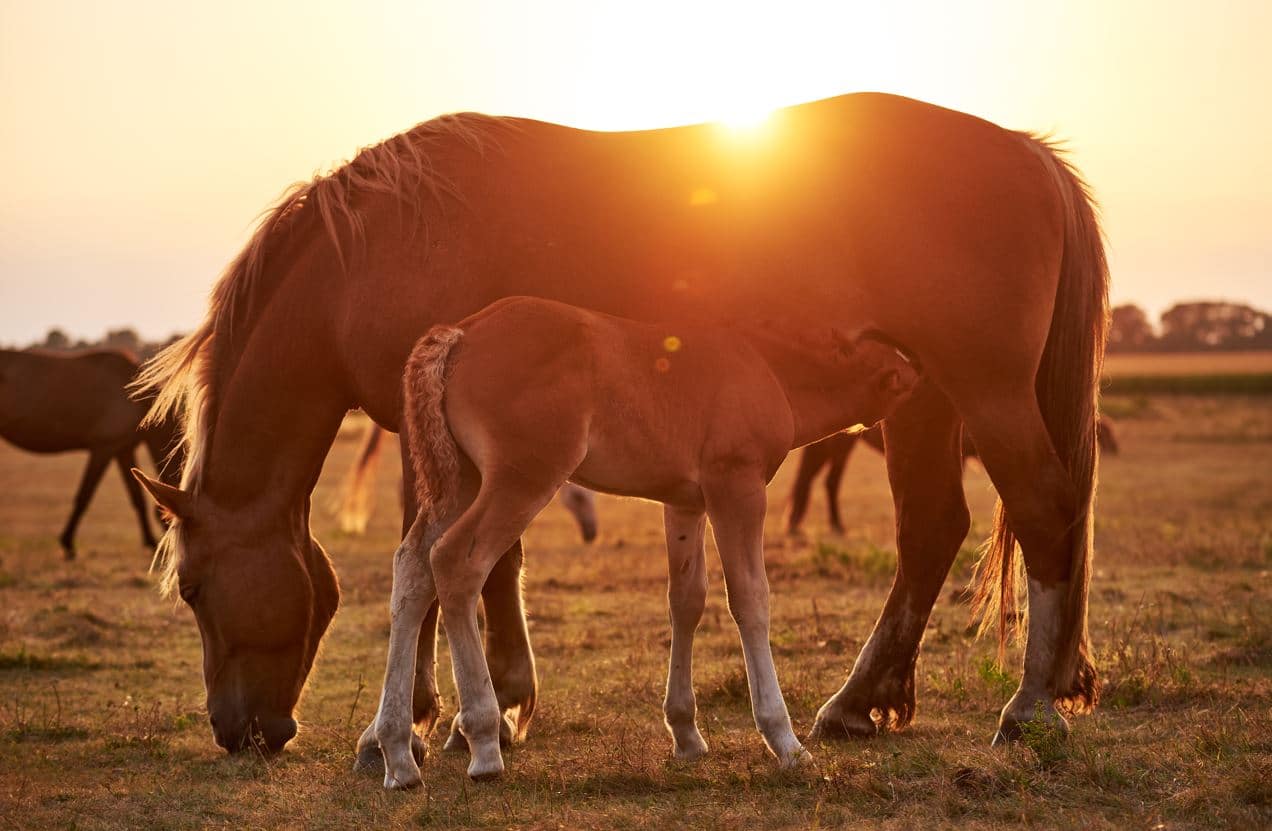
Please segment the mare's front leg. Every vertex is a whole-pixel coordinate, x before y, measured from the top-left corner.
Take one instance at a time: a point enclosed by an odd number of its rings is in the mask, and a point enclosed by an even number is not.
[[[422,517],[400,545],[394,556],[393,587],[390,607],[391,629],[386,671],[379,708],[370,731],[383,756],[385,789],[411,788],[421,784],[420,770],[416,760],[413,745],[417,740],[413,730],[412,705],[418,635],[422,621],[437,598],[428,558],[428,550],[435,537],[432,529],[424,530],[425,521]]]
[[[769,590],[763,555],[763,524],[766,510],[765,477],[759,466],[732,464],[712,473],[710,482],[704,482],[704,495],[724,570],[729,608],[741,636],[754,719],[767,745],[785,769],[812,760],[794,734],[773,661],[770,642]]]
[[[932,608],[968,530],[970,519],[962,488],[961,447],[961,424],[947,398],[931,383],[924,379],[909,399],[885,421],[888,469],[896,514],[896,537],[899,556],[896,575],[885,605],[845,684],[820,710],[811,733],[813,737],[871,736],[883,729],[901,729],[911,722],[915,709],[914,675],[922,636]]]
[[[707,588],[707,580],[704,545],[705,515],[701,510],[688,510],[664,506],[664,519],[668,558],[669,585],[668,596],[672,634],[668,677],[664,705],[665,723],[673,738],[675,758],[686,760],[698,759],[709,750],[696,725],[696,701],[693,686],[692,660],[693,640],[705,607]]]

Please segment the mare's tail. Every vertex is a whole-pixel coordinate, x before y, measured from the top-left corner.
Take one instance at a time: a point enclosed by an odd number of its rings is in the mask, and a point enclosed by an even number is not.
[[[407,362],[404,378],[404,419],[415,478],[417,502],[429,523],[439,522],[449,514],[458,489],[460,468],[459,451],[446,420],[443,402],[450,353],[463,336],[462,329],[449,325],[437,325],[417,342]]]
[[[371,489],[374,484],[385,431],[373,422],[369,422],[359,449],[357,459],[346,475],[338,498],[332,502],[331,509],[338,519],[341,531],[359,536],[366,532],[372,510]]]
[[[1067,712],[1087,712],[1097,704],[1100,683],[1092,659],[1087,626],[1087,605],[1093,548],[1093,512],[1098,463],[1097,406],[1108,319],[1108,267],[1093,198],[1077,170],[1054,145],[1032,136],[1025,137],[1050,173],[1063,200],[1065,219],[1064,246],[1054,311],[1036,382],[1037,398],[1052,442],[1071,479],[1077,503],[1068,541],[1071,554],[1065,621],[1052,683],[1058,707]],[[1017,625],[1018,548],[1000,501],[997,506],[990,543],[977,569],[974,605],[985,630],[998,621],[1000,654]]]

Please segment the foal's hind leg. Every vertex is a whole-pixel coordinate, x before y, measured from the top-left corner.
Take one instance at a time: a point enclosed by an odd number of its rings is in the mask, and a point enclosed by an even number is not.
[[[383,756],[385,789],[400,789],[414,787],[422,783],[413,745],[417,740],[412,727],[412,704],[418,636],[421,624],[436,595],[427,553],[437,535],[437,528],[426,527],[423,517],[407,535],[394,555],[393,584],[390,607],[391,629],[386,671],[379,708],[371,730]]]
[[[499,738],[502,719],[500,703],[494,690],[477,623],[477,598],[498,560],[514,544],[537,513],[551,500],[565,475],[555,482],[530,482],[517,475],[503,476],[488,473],[474,502],[434,546],[431,558],[434,579],[450,645],[455,681],[461,704],[456,720],[472,754],[468,772],[473,779],[494,778],[503,772]]]
[[[79,523],[90,502],[101,479],[113,456],[111,450],[90,450],[90,455],[74,498],[72,510],[65,527],[59,538],[66,560],[71,560],[75,558],[74,536]],[[131,473],[125,478],[132,479]]]
[[[959,420],[947,398],[930,382],[922,381],[909,400],[885,421],[888,471],[894,497],[898,567],[887,601],[845,684],[819,711],[811,735],[817,737],[872,736],[880,730],[906,727],[915,711],[914,675],[920,644],[930,613],[954,559],[966,537],[970,522],[962,485]]]
[[[122,476],[126,490],[138,518],[141,529],[143,545],[153,548],[157,545],[157,541],[151,531],[147,517],[148,509],[147,502],[136,479],[131,473],[131,469],[137,466],[134,447],[129,447],[122,450],[114,457]]]
[[[485,582],[482,591],[485,620],[486,657],[502,715],[500,730],[500,746],[508,747],[525,736],[537,702],[537,676],[524,613],[521,579],[524,557],[522,540],[518,539],[495,564]],[[451,721],[450,734],[443,748],[448,751],[465,750],[467,745],[456,718]]]
[[[1056,708],[1057,691],[1054,678],[1067,623],[1067,606],[1074,535],[1085,531],[1071,526],[1077,513],[1077,492],[1051,441],[1036,400],[1032,383],[985,402],[985,408],[966,417],[981,459],[1002,500],[1009,525],[1021,544],[1028,580],[1029,617],[1023,675],[1019,687],[1002,712],[994,743],[1019,737],[1021,724],[1040,720],[1067,731],[1067,723]]]
[[[810,756],[795,737],[774,666],[769,635],[769,591],[763,556],[763,524],[766,505],[764,475],[759,471],[737,469],[714,476],[715,481],[704,484],[704,493],[724,571],[729,607],[741,636],[754,719],[767,745],[784,768],[791,768],[809,760]]]
[[[684,760],[697,759],[707,752],[708,748],[696,725],[696,704],[693,686],[692,657],[694,635],[704,611],[707,591],[707,580],[704,545],[705,516],[703,512],[664,506],[664,519],[668,556],[669,585],[668,596],[672,631],[668,679],[664,704],[665,723],[673,738],[675,757]]]

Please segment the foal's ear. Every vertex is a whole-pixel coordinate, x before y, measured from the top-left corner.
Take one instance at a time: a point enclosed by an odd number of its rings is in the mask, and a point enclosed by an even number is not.
[[[137,468],[133,467],[130,471],[134,477],[147,491],[164,512],[177,519],[187,519],[192,513],[193,501],[190,493],[180,489],[150,478]]]

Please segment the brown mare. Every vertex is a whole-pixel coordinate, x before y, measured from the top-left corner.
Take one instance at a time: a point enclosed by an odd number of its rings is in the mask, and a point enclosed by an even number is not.
[[[456,722],[472,753],[468,774],[476,780],[497,776],[505,769],[500,751],[501,709],[490,679],[478,629],[477,600],[491,570],[567,479],[607,492],[664,503],[672,636],[665,714],[677,758],[696,759],[708,750],[697,727],[692,678],[692,641],[706,601],[704,530],[708,516],[723,565],[729,604],[741,638],[754,718],[767,746],[785,768],[811,758],[795,736],[774,667],[769,638],[769,594],[763,555],[766,485],[791,449],[855,424],[883,419],[913,389],[918,373],[893,345],[807,323],[738,328],[682,327],[671,337],[665,326],[622,319],[547,300],[523,297],[501,300],[454,326],[437,325],[414,347],[404,375],[405,417],[420,513],[395,556],[391,632],[387,672],[379,712],[360,744],[383,752],[387,788],[413,787],[422,781],[412,750],[411,704],[418,632],[430,605],[439,600],[451,648],[460,706]]]
[[[90,455],[74,497],[71,514],[59,538],[66,560],[75,559],[75,532],[105,471],[113,460],[118,466],[139,521],[143,544],[152,550],[157,543],[148,523],[146,499],[128,470],[136,465],[135,447],[144,442],[164,481],[177,482],[181,463],[167,458],[176,443],[176,431],[167,420],[139,429],[149,403],[133,401],[125,388],[137,376],[138,362],[123,351],[104,349],[67,353],[38,350],[0,350],[0,437],[27,451],[46,454],[86,449]]]
[[[332,506],[343,532],[356,535],[365,534],[372,510],[371,493],[384,436],[386,431],[373,422],[367,425],[354,462],[345,477],[339,497]],[[558,495],[561,505],[569,511],[577,523],[583,543],[592,543],[598,534],[598,522],[594,493],[567,482]],[[404,467],[410,463],[404,460]]]
[[[839,512],[839,489],[849,456],[859,440],[881,453],[885,451],[882,429],[877,426],[860,433],[841,432],[806,447],[801,452],[795,479],[788,500],[785,522],[788,535],[798,535],[807,510],[812,483],[823,468],[828,468],[824,482],[830,529],[835,533],[842,534],[845,529]],[[1101,414],[1097,421],[1097,443],[1102,454],[1116,455],[1119,451],[1112,420]],[[962,448],[964,460],[977,457],[975,447],[970,438],[964,437]]]
[[[814,735],[867,735],[908,725],[915,710],[914,669],[928,615],[970,525],[961,482],[960,430],[966,425],[1004,504],[978,575],[984,619],[1006,631],[1016,620],[1016,540],[1020,540],[1029,581],[1029,622],[1022,683],[1001,716],[998,736],[1013,737],[1020,722],[1093,706],[1098,684],[1089,658],[1086,619],[1096,467],[1095,416],[1107,318],[1107,268],[1093,204],[1077,172],[1047,142],[961,113],[897,96],[864,92],[779,110],[763,134],[744,140],[715,124],[605,134],[523,119],[464,114],[437,118],[361,152],[353,161],[292,191],[272,211],[215,288],[206,322],[147,366],[143,387],[161,391],[155,413],[184,413],[189,454],[181,489],[152,486],[154,496],[180,518],[161,544],[170,585],[190,603],[203,636],[209,709],[218,743],[237,751],[255,735],[276,750],[294,734],[293,711],[340,595],[331,562],[309,531],[309,496],[345,411],[358,405],[388,430],[401,426],[401,371],[418,334],[514,294],[537,296],[668,326],[804,314],[812,324],[886,331],[922,363],[925,380],[886,424],[889,475],[897,508],[898,570],[882,614],[847,680],[818,713]],[[502,709],[533,707],[537,686],[519,592],[522,546],[515,541],[486,583],[487,659]],[[427,729],[437,717],[434,611],[421,629],[414,701],[415,720]]]

